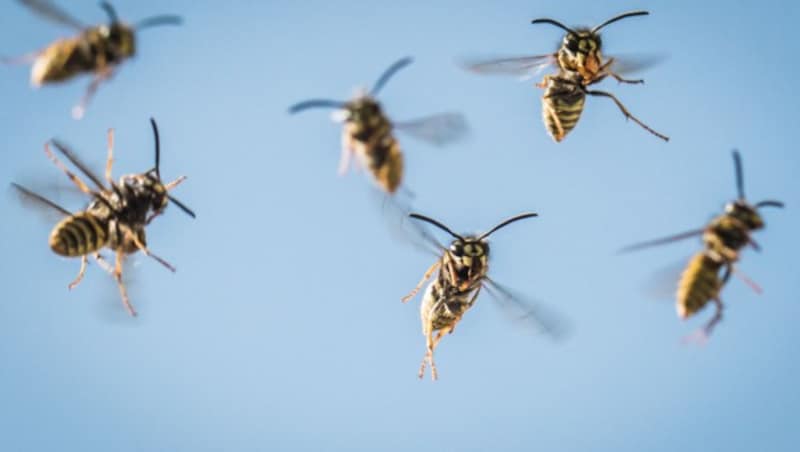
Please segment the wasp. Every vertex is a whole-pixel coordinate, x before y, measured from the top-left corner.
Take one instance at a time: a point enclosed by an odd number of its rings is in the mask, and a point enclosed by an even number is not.
[[[356,156],[359,166],[368,170],[379,187],[388,194],[393,194],[400,188],[404,172],[404,160],[400,145],[394,134],[394,130],[400,130],[412,136],[435,145],[446,145],[462,137],[468,128],[462,115],[455,113],[444,113],[406,122],[392,122],[385,113],[376,97],[379,92],[396,73],[413,62],[412,58],[406,57],[395,62],[384,71],[370,91],[359,89],[354,97],[348,101],[317,99],[306,100],[290,107],[289,113],[293,114],[312,108],[330,108],[338,110],[333,115],[333,120],[343,123],[342,148],[338,171],[341,176],[347,172],[353,153]]]
[[[145,173],[124,175],[116,183],[112,178],[114,135],[113,128],[108,133],[108,152],[104,182],[83,163],[75,153],[59,141],[53,140],[45,144],[45,154],[72,182],[80,191],[92,198],[87,207],[79,212],[71,212],[52,201],[16,183],[11,183],[25,198],[56,210],[65,217],[52,230],[49,240],[50,250],[63,257],[80,257],[81,263],[78,275],[69,285],[69,289],[76,287],[84,277],[90,256],[94,257],[98,264],[112,274],[118,286],[124,307],[134,317],[137,313],[129,299],[122,277],[122,267],[125,256],[140,251],[174,272],[175,268],[168,262],[151,252],[147,245],[145,227],[155,218],[163,213],[170,201],[194,219],[195,213],[168,193],[186,179],[182,176],[169,183],[163,183],[160,174],[160,141],[156,122],[151,119],[155,140],[155,167]],[[65,157],[97,188],[93,189],[59,159],[50,148],[50,143]],[[112,268],[99,251],[107,247],[115,253],[115,264]]]
[[[180,17],[172,15],[160,15],[147,18],[132,25],[121,21],[112,5],[104,1],[99,4],[109,17],[109,23],[95,26],[87,26],[75,19],[48,0],[19,0],[27,7],[44,18],[71,28],[80,33],[72,37],[57,40],[45,48],[22,57],[3,60],[8,63],[32,63],[31,76],[31,84],[35,87],[65,81],[81,74],[93,73],[93,78],[81,100],[72,110],[73,117],[79,119],[83,117],[87,106],[101,84],[112,77],[120,64],[135,55],[136,49],[135,32],[150,27],[164,25],[179,25],[182,21]]]
[[[484,287],[498,301],[506,303],[511,302],[524,313],[523,318],[532,321],[537,329],[554,337],[561,335],[559,323],[554,317],[546,318],[543,311],[524,302],[509,290],[494,281],[488,276],[490,248],[487,238],[496,231],[516,221],[539,216],[531,212],[514,216],[503,221],[482,234],[464,236],[456,233],[435,219],[415,213],[408,214],[412,218],[429,223],[450,234],[454,239],[447,249],[426,234],[427,239],[439,249],[440,257],[425,273],[418,285],[402,299],[404,303],[414,298],[425,283],[436,273],[435,277],[428,285],[424,293],[420,309],[422,324],[422,332],[426,339],[426,353],[422,361],[418,374],[419,378],[423,378],[426,366],[430,365],[432,379],[436,380],[438,375],[434,359],[434,351],[445,334],[452,333],[464,315],[474,304],[480,292]]]
[[[636,244],[623,248],[623,252],[633,251],[694,237],[701,236],[704,249],[693,256],[679,279],[676,300],[677,314],[682,319],[687,319],[704,308],[709,302],[713,302],[716,308],[715,313],[699,332],[701,339],[708,338],[716,325],[721,321],[724,307],[720,293],[732,274],[736,274],[759,293],[761,288],[737,271],[736,265],[739,260],[742,249],[748,246],[760,251],[760,246],[751,236],[753,232],[764,228],[765,224],[759,210],[764,207],[785,207],[782,202],[775,200],[767,200],[752,204],[745,199],[743,172],[740,153],[734,149],[733,154],[738,198],[726,204],[724,212],[714,218],[705,227],[691,230],[670,236]]]
[[[532,20],[533,24],[548,23],[563,29],[566,33],[558,50],[550,54],[469,62],[465,66],[468,70],[482,74],[497,74],[521,76],[529,76],[549,67],[555,67],[558,71],[552,75],[546,75],[537,86],[545,90],[542,100],[542,110],[544,123],[548,133],[554,141],[561,142],[577,123],[584,106],[586,95],[606,97],[612,99],[627,119],[631,119],[652,134],[666,141],[668,137],[652,129],[630,113],[626,107],[612,94],[604,91],[590,90],[589,86],[599,82],[610,76],[621,83],[640,84],[645,82],[640,79],[624,79],[619,72],[627,72],[645,67],[655,62],[646,60],[628,61],[613,58],[604,59],[602,52],[602,42],[599,32],[603,27],[625,18],[648,15],[648,11],[632,11],[615,16],[593,28],[583,27],[572,29],[553,19],[541,18]],[[615,67],[627,69],[620,70]]]

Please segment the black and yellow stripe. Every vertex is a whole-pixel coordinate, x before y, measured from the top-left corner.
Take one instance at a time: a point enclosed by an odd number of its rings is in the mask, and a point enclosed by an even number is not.
[[[578,82],[559,76],[546,76],[544,81],[545,87],[545,92],[542,99],[542,111],[544,124],[548,133],[554,141],[559,142],[574,128],[578,121],[584,108],[586,96]]]
[[[73,257],[85,255],[100,250],[108,243],[108,221],[88,212],[80,212],[61,221],[54,228],[51,234],[49,242],[51,249],[57,254],[62,256]]]
[[[722,281],[719,275],[720,270],[725,263],[721,256],[712,251],[704,250],[694,255],[689,262],[679,281],[677,295],[677,311],[680,318],[687,318],[700,310],[711,300],[718,297],[722,286]]]

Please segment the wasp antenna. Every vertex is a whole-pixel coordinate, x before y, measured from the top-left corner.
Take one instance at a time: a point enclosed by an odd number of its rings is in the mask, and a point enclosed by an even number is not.
[[[155,144],[155,166],[154,168],[157,176],[160,180],[160,138],[158,128],[155,119],[151,117],[150,121],[154,136]]]
[[[738,150],[734,149],[732,152],[734,161],[735,169],[735,173],[738,196],[740,200],[744,200],[745,198],[743,172],[740,154]]]
[[[531,24],[536,24],[545,23],[549,24],[554,25],[570,33],[575,33],[574,30],[559,22],[553,19],[545,18],[541,18],[537,19],[531,20]]]
[[[118,16],[113,6],[109,2],[103,1],[99,3],[101,7],[106,13],[109,17],[111,23],[114,24],[118,23]]]
[[[454,237],[460,240],[466,240],[462,236],[454,232],[449,228],[443,224],[438,221],[426,216],[420,214],[414,213],[410,213],[409,217],[427,222],[434,225],[448,233]]]
[[[486,232],[479,237],[478,240],[483,240],[496,231],[514,222],[524,219],[538,216],[537,213],[530,212],[528,213],[524,213],[510,218],[503,221]]]
[[[384,71],[384,72],[379,78],[370,92],[371,95],[375,96],[396,73],[403,68],[407,66],[413,62],[413,58],[409,57],[405,57],[397,61]]]
[[[767,200],[759,202],[754,206],[757,208],[765,207],[769,207],[784,208],[784,203],[780,201],[774,200]]]
[[[193,218],[196,218],[196,213],[195,215],[194,211],[187,207],[187,206],[170,195],[168,195],[168,199],[188,215]]]
[[[141,20],[135,24],[134,28],[138,30],[155,26],[168,25],[176,25],[174,26],[182,25],[183,20],[180,16],[174,15],[160,15],[147,18]]]
[[[345,108],[346,104],[344,102],[332,100],[320,99],[313,99],[301,102],[300,102],[291,106],[288,110],[289,114],[293,114],[298,113],[307,109],[316,108],[331,108],[338,109]]]
[[[649,15],[649,11],[638,10],[640,11],[633,11],[621,14],[610,19],[609,19],[597,26],[592,29],[592,33],[596,33],[602,28],[612,23],[625,18],[638,16]]]

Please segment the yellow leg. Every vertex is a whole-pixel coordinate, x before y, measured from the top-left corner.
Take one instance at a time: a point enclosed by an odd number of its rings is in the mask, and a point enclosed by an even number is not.
[[[341,154],[337,173],[341,176],[346,174],[350,165],[351,156],[353,152],[352,141],[350,134],[346,130],[342,136]]]
[[[94,254],[94,257],[96,261],[101,268],[108,273],[112,275],[114,274],[114,269],[99,252]]]
[[[84,95],[76,106],[73,107],[72,114],[73,119],[82,119],[89,103],[95,94],[100,85],[105,81],[111,78],[113,74],[114,68],[110,66],[104,69],[95,75],[92,81],[88,87]]]
[[[76,175],[69,170],[54,154],[51,150],[48,141],[45,145],[45,152],[49,159],[60,169],[65,173],[68,177],[77,187],[80,191],[86,194],[92,194],[92,190]]]
[[[109,129],[107,133],[107,147],[108,149],[106,166],[105,173],[105,178],[109,185],[113,186],[112,172],[113,160],[114,138],[114,129]]]
[[[122,300],[124,306],[130,315],[135,317],[137,313],[132,305],[129,300],[126,288],[122,280],[122,262],[124,257],[124,253],[119,249],[116,253],[116,260],[113,275],[118,285]]]
[[[423,277],[415,288],[408,294],[400,300],[404,303],[408,301],[414,297],[419,291],[425,283],[440,266],[440,261],[436,261],[425,273]]]
[[[88,256],[84,254],[81,258],[81,264],[79,272],[76,278],[68,285],[68,289],[71,290],[79,284],[82,280],[85,274],[88,262]]]
[[[173,189],[181,183],[187,179],[187,177],[185,176],[181,176],[179,177],[173,181],[166,184],[165,185],[165,189],[168,191]]]

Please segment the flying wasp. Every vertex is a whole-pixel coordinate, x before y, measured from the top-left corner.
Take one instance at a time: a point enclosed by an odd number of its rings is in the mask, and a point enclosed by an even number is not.
[[[336,109],[333,120],[344,124],[342,136],[342,148],[339,166],[339,175],[345,174],[349,166],[352,155],[356,156],[359,166],[368,170],[379,187],[388,194],[394,194],[401,185],[404,172],[404,160],[400,145],[393,132],[397,130],[435,145],[445,145],[455,141],[463,136],[467,130],[466,122],[462,115],[455,113],[444,113],[406,122],[392,122],[384,112],[376,97],[379,92],[396,73],[413,62],[412,58],[405,57],[392,64],[378,79],[371,90],[360,89],[351,101],[342,101],[322,99],[312,99],[298,103],[290,107],[289,113],[293,114],[312,108],[329,108]]]
[[[34,87],[68,80],[80,74],[91,73],[93,78],[84,95],[72,111],[73,117],[79,119],[83,117],[87,106],[101,84],[113,76],[118,66],[135,54],[136,49],[135,32],[150,27],[164,25],[179,25],[182,21],[180,17],[172,15],[162,15],[146,18],[132,25],[120,21],[115,10],[110,4],[104,1],[99,4],[109,17],[110,23],[94,26],[87,26],[75,19],[48,0],[19,0],[27,7],[42,17],[58,24],[67,26],[80,33],[75,36],[58,40],[43,49],[18,58],[4,59],[5,63],[32,63],[31,83]]]
[[[11,184],[24,198],[55,210],[65,216],[52,230],[49,240],[51,250],[62,257],[81,257],[81,264],[78,276],[68,285],[69,289],[76,287],[84,277],[90,255],[115,278],[120,292],[123,304],[130,315],[135,316],[136,312],[128,297],[122,278],[123,257],[139,251],[154,259],[174,273],[175,268],[165,260],[152,253],[147,246],[145,227],[155,218],[163,213],[170,201],[190,216],[195,217],[195,213],[168,193],[186,179],[184,175],[166,184],[161,181],[160,170],[160,141],[156,122],[151,119],[155,140],[155,167],[145,173],[124,175],[115,183],[112,178],[114,135],[113,128],[108,133],[108,152],[105,175],[107,186],[65,145],[55,140],[45,144],[45,153],[52,162],[65,173],[80,191],[90,196],[91,200],[84,210],[73,213],[41,195],[16,183]],[[96,186],[92,188],[58,159],[50,147],[50,143]],[[100,252],[103,248],[110,248],[116,255],[113,269]]]
[[[737,271],[736,264],[739,260],[741,250],[748,245],[759,251],[760,247],[751,236],[752,232],[763,228],[765,224],[759,212],[760,207],[785,207],[781,201],[767,200],[752,204],[745,199],[743,173],[739,151],[733,151],[738,198],[726,204],[724,213],[714,218],[707,226],[670,236],[636,244],[623,248],[622,252],[634,251],[698,236],[702,237],[704,249],[693,256],[679,279],[676,300],[677,313],[681,319],[685,319],[700,311],[708,302],[713,302],[716,308],[715,313],[699,332],[701,339],[707,339],[722,318],[723,304],[720,293],[732,274],[736,274],[759,293],[761,288]],[[720,270],[724,271],[720,277]]]
[[[655,131],[630,113],[627,109],[613,94],[604,91],[590,90],[589,86],[599,82],[610,76],[622,83],[639,84],[645,82],[640,79],[625,79],[620,73],[640,69],[654,63],[651,59],[628,60],[613,58],[604,59],[602,52],[602,42],[599,32],[602,28],[624,18],[647,15],[648,11],[633,11],[615,16],[593,28],[583,27],[572,29],[553,19],[545,18],[533,19],[532,24],[548,23],[567,31],[560,47],[555,53],[541,55],[467,62],[465,66],[468,70],[481,74],[496,74],[528,77],[548,67],[557,67],[557,74],[547,75],[537,86],[545,89],[542,101],[542,111],[544,123],[548,133],[554,141],[561,142],[574,127],[583,111],[586,95],[601,96],[612,99],[627,119],[631,119],[652,134],[666,141],[668,137]]]
[[[487,238],[496,231],[516,221],[539,216],[535,213],[525,213],[506,219],[483,234],[466,236],[457,234],[443,224],[429,217],[414,213],[409,217],[432,224],[451,235],[454,239],[447,249],[426,233],[425,238],[438,249],[440,257],[425,273],[418,285],[402,299],[404,303],[412,299],[429,279],[436,273],[435,278],[428,285],[423,296],[420,310],[423,334],[426,338],[426,352],[419,370],[418,378],[423,378],[426,366],[430,365],[432,379],[436,380],[438,376],[434,358],[434,351],[445,334],[452,332],[463,316],[474,304],[480,292],[484,288],[497,300],[504,303],[512,303],[524,314],[522,319],[532,321],[535,328],[556,338],[563,333],[557,320],[553,317],[547,318],[542,310],[522,301],[509,290],[492,280],[488,275],[489,245]]]

